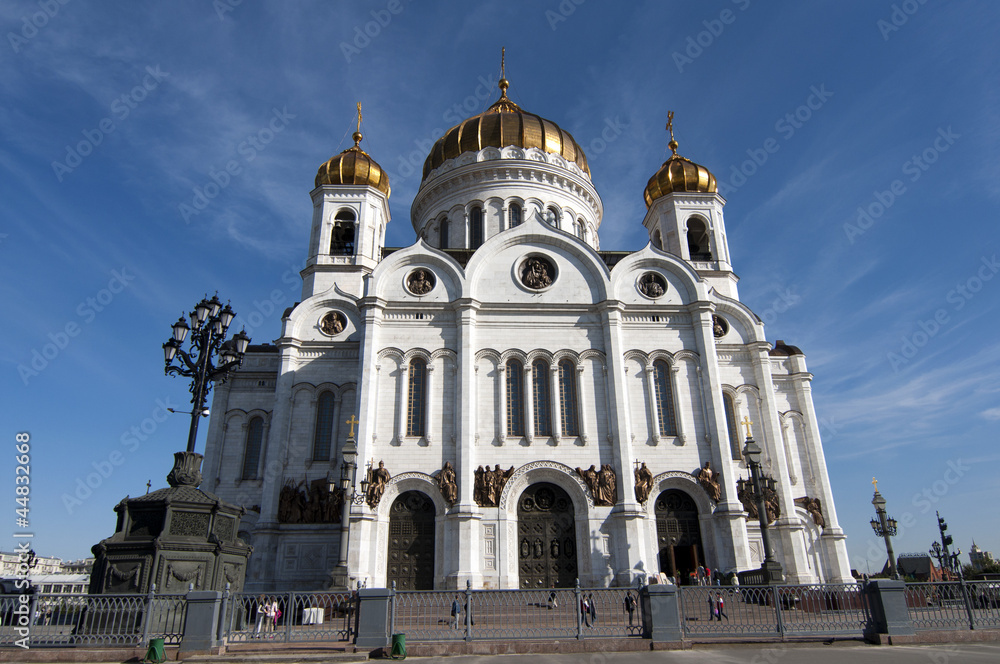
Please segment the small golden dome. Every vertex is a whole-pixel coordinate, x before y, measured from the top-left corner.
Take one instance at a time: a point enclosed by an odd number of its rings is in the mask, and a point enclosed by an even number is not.
[[[446,161],[457,157],[465,152],[478,151],[488,147],[500,148],[514,146],[524,149],[536,148],[547,153],[557,154],[570,162],[575,162],[584,173],[590,175],[587,159],[582,149],[572,136],[553,122],[523,110],[507,97],[508,80],[502,76],[499,82],[502,97],[483,113],[472,117],[448,130],[433,146],[423,166],[423,178]]]
[[[713,193],[717,192],[716,178],[708,169],[677,154],[678,144],[673,135],[672,125],[673,111],[668,114],[667,130],[670,131],[671,139],[668,145],[672,152],[671,156],[648,182],[644,192],[644,198],[648,209],[657,198],[676,192],[690,192]]]
[[[355,142],[354,146],[345,150],[320,166],[315,179],[315,186],[328,185],[364,185],[371,186],[381,191],[388,197],[390,193],[390,187],[387,175],[377,162],[360,147],[360,143],[363,137],[360,132],[361,110],[359,102],[358,107],[358,130],[351,136]]]

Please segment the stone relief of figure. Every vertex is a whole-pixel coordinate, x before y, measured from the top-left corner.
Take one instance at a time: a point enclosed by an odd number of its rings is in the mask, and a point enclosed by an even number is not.
[[[777,492],[765,485],[762,488],[764,496],[764,500],[768,523],[771,523],[781,516],[780,503]],[[744,489],[740,491],[738,497],[743,505],[744,509],[748,512],[749,518],[754,520],[759,519],[759,513],[756,500],[753,494],[752,484],[748,480],[744,485]]]
[[[806,496],[794,500],[794,502],[804,508],[810,515],[816,525],[825,528],[825,519],[823,515],[820,499]]]
[[[586,471],[578,467],[576,471],[583,480],[589,489],[596,503],[598,496],[598,472],[593,464]]]
[[[641,292],[648,297],[655,298],[662,296],[665,292],[663,287],[655,275],[651,273],[648,273],[639,280],[639,287]]]
[[[646,503],[653,487],[653,475],[644,462],[635,471],[635,492],[636,498],[639,503]]]
[[[298,524],[303,523],[339,523],[341,518],[340,508],[343,496],[341,490],[330,491],[328,480],[320,478],[313,480],[306,488],[306,480],[301,480],[296,484],[289,479],[281,489],[279,494],[278,519],[280,523]]]
[[[322,331],[329,335],[334,335],[343,332],[344,328],[344,317],[338,312],[328,312],[321,320],[320,326]]]
[[[388,470],[384,466],[384,462],[379,460],[378,469],[370,469],[369,485],[366,498],[367,503],[373,510],[377,507],[384,492],[386,486],[391,477]]]
[[[721,497],[721,487],[718,478],[718,474],[710,467],[710,462],[706,461],[702,469],[699,470],[697,477],[698,481],[712,499],[713,501],[718,502]]]
[[[551,269],[547,262],[542,259],[533,256],[526,261],[522,274],[522,281],[528,288],[539,289],[547,287],[552,284],[552,278]]]
[[[408,280],[407,285],[411,292],[418,295],[422,295],[431,291],[434,285],[432,278],[428,274],[426,270],[418,269],[411,274]]]
[[[486,472],[481,464],[474,472],[474,501],[480,506],[484,506],[486,502]]]
[[[716,338],[720,338],[724,336],[727,332],[726,325],[725,321],[721,317],[717,315],[712,316],[713,329],[713,333]]]
[[[445,501],[450,505],[454,505],[457,498],[457,488],[456,475],[451,463],[446,461],[438,477],[439,488]]]
[[[474,498],[480,507],[494,507],[498,505],[501,494],[507,482],[514,472],[513,465],[507,470],[502,470],[497,463],[492,470],[487,465],[485,469],[481,466],[475,471]]]
[[[598,474],[598,486],[599,498],[595,496],[595,504],[607,506],[614,506],[617,502],[617,494],[616,473],[610,464],[603,464]]]

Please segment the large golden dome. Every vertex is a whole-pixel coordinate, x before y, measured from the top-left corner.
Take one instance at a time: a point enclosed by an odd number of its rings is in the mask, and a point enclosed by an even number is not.
[[[667,128],[672,138],[668,144],[673,154],[650,179],[647,184],[644,193],[644,198],[648,209],[656,199],[674,192],[689,192],[712,193],[717,192],[716,178],[707,168],[677,154],[678,144],[673,136],[672,123],[673,112],[670,112]]]
[[[569,133],[550,121],[523,110],[505,95],[509,84],[504,77],[498,82],[502,97],[483,113],[472,117],[448,130],[434,145],[425,161],[423,169],[423,178],[446,161],[467,152],[480,150],[487,147],[503,148],[509,146],[515,146],[523,149],[536,148],[547,153],[558,154],[568,161],[574,162],[589,176],[590,172],[586,156],[580,146]]]
[[[371,186],[381,191],[388,197],[390,193],[390,186],[386,173],[374,159],[359,147],[363,135],[359,132],[355,132],[353,138],[355,142],[354,146],[345,150],[320,166],[315,179],[315,186],[328,185],[366,185]]]

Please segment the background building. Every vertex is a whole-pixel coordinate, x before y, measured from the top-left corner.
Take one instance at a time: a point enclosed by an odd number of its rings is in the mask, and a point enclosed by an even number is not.
[[[602,250],[599,233],[604,211],[583,151],[568,132],[511,102],[502,78],[500,99],[485,112],[454,126],[431,148],[410,214],[417,241],[404,249],[384,248],[390,189],[385,172],[361,147],[360,120],[354,146],[321,165],[311,194],[314,207],[300,302],[282,314],[282,336],[272,345],[252,346],[238,375],[215,391],[204,466],[205,489],[249,508],[242,536],[254,545],[247,590],[324,588],[339,557],[341,497],[327,487],[340,476],[341,448],[356,418],[361,479],[372,479],[366,495],[351,505],[348,569],[354,582],[408,588],[521,587],[624,584],[661,571],[687,578],[700,564],[724,573],[758,567],[763,556],[759,529],[738,489],[748,473],[740,451],[747,433],[762,445],[764,471],[775,481],[767,502],[776,552],[790,582],[851,581],[844,536],[837,521],[803,352],[782,342],[768,344],[761,319],[741,303],[729,250],[721,197],[709,170],[681,156],[671,134],[671,155],[645,186],[647,247],[633,253]]]

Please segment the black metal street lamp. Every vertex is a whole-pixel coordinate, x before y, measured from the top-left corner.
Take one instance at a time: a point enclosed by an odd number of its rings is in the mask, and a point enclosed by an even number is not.
[[[888,517],[885,508],[886,502],[877,489],[877,481],[873,478],[872,482],[875,487],[875,491],[872,503],[876,510],[876,518],[871,519],[870,523],[876,535],[883,537],[887,551],[890,574],[890,578],[895,579],[899,578],[896,562],[891,542],[891,537],[896,535],[897,529],[897,523],[895,519]]]
[[[223,307],[217,296],[213,295],[211,299],[203,298],[189,315],[191,327],[182,315],[172,327],[172,336],[163,346],[165,361],[165,375],[174,374],[193,378],[191,387],[192,399],[191,421],[186,452],[193,453],[195,448],[199,418],[209,413],[204,403],[214,381],[224,382],[231,370],[240,366],[250,341],[244,330],[226,341],[226,334],[235,314],[228,303]],[[183,349],[184,341],[191,332],[189,351]],[[219,360],[217,366],[212,359],[217,355]]]
[[[941,544],[937,541],[934,541],[931,550],[929,550],[928,554],[938,561],[938,567],[943,570],[945,568],[945,564],[943,561],[943,556],[944,556]]]
[[[332,574],[332,587],[349,589],[349,575],[348,564],[350,515],[351,505],[359,505],[363,503],[369,484],[368,475],[361,482],[361,492],[357,491],[355,487],[357,468],[357,449],[354,428],[358,421],[354,415],[346,422],[351,428],[347,440],[342,449],[339,488],[335,482],[330,481],[330,491],[340,490],[343,497],[342,505],[340,550],[338,563]]]
[[[764,552],[764,560],[760,570],[763,574],[765,584],[777,584],[784,583],[782,565],[774,559],[768,531],[768,517],[762,484],[760,458],[763,451],[750,435],[750,427],[753,423],[745,416],[742,424],[747,427],[747,435],[744,448],[742,452],[750,470],[753,494],[757,507]],[[774,491],[776,484],[773,479],[766,477],[765,482],[770,489]]]

